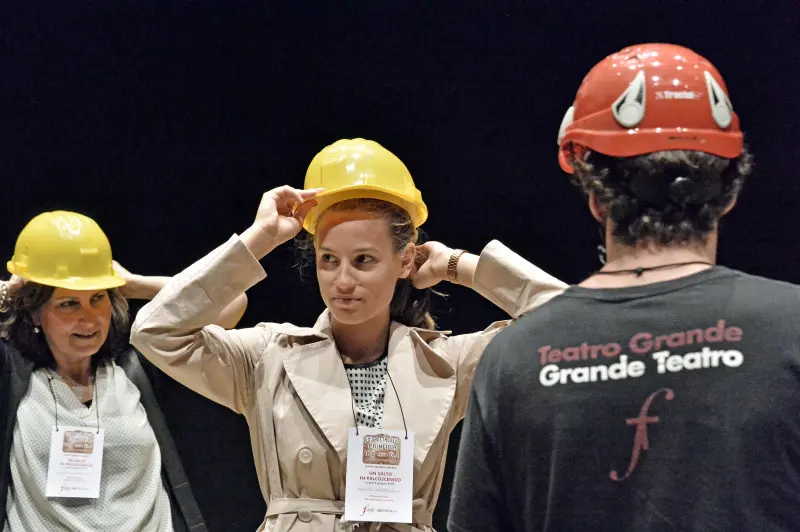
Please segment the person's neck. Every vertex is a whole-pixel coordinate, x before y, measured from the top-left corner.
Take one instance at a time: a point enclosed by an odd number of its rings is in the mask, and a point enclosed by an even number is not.
[[[91,382],[92,371],[91,366],[91,358],[82,358],[77,360],[53,353],[56,364],[56,372],[62,377],[67,379],[73,383],[83,386],[89,386]]]
[[[359,364],[372,362],[381,357],[385,350],[388,339],[390,323],[389,312],[377,316],[365,322],[357,324],[342,324],[331,317],[331,330],[338,350],[345,364]]]
[[[710,268],[716,263],[717,243],[717,235],[714,231],[705,241],[688,244],[671,246],[663,246],[650,243],[644,243],[634,246],[629,246],[619,243],[610,234],[606,234],[607,250],[607,260],[600,272],[620,272],[616,274],[594,274],[578,285],[589,288],[619,288],[643,285],[673,280],[691,275]]]

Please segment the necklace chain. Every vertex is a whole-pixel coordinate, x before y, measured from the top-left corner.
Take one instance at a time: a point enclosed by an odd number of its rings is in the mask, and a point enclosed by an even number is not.
[[[595,272],[595,275],[615,275],[633,273],[638,277],[642,275],[645,271],[649,271],[689,265],[699,264],[713,266],[712,263],[704,261],[687,261],[685,262],[673,263],[660,265],[649,267],[638,267],[629,269],[611,270],[599,270]]]

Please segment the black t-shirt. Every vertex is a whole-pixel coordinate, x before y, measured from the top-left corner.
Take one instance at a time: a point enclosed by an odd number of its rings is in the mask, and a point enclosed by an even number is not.
[[[450,532],[573,531],[653,532],[658,531],[800,531],[800,287],[717,267],[677,280],[630,288],[600,290],[574,287],[502,332],[488,347],[475,375],[460,448],[449,522]]]

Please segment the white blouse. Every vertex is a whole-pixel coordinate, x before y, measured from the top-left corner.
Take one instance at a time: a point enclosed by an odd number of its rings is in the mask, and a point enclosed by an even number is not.
[[[82,404],[66,383],[50,370],[40,369],[33,373],[29,388],[18,409],[10,460],[12,480],[6,503],[8,515],[4,532],[59,531],[125,532],[130,531],[172,532],[170,501],[162,483],[160,450],[140,399],[139,390],[115,363],[98,368],[93,400],[89,406]],[[52,430],[56,421],[56,400],[59,426],[97,427],[99,410],[99,422],[105,433],[99,499],[46,497],[45,492]]]

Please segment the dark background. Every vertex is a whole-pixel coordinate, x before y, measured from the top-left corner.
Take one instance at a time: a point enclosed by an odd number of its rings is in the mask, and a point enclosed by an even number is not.
[[[117,259],[129,269],[150,274],[173,274],[250,224],[262,191],[286,183],[301,187],[307,164],[320,149],[340,138],[361,136],[380,142],[407,163],[432,213],[424,228],[430,237],[477,252],[495,237],[566,282],[576,282],[597,267],[598,230],[555,160],[557,128],[585,72],[604,56],[632,43],[666,41],[686,45],[712,60],[723,73],[758,167],[737,207],[724,223],[720,249],[721,263],[758,274],[799,283],[797,213],[800,120],[799,21],[796,2],[717,2],[652,1],[519,3],[419,1],[264,2],[223,0],[128,2],[116,1],[4,1],[0,6],[0,166],[1,260],[10,258],[17,233],[36,213],[59,208],[82,212],[96,219],[109,235]],[[265,510],[257,484],[244,419],[169,381],[164,407],[211,531],[255,530]],[[250,304],[242,326],[270,320],[310,324],[323,309],[313,279],[301,283],[290,245],[263,260],[270,277],[249,292]],[[440,326],[462,332],[479,329],[504,315],[465,288],[446,287],[452,298],[437,307]],[[451,479],[448,473],[436,517],[436,526],[443,531]],[[456,432],[447,467],[454,463]]]

